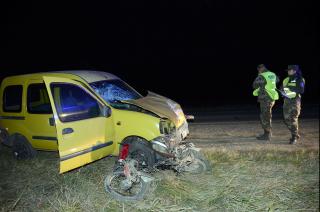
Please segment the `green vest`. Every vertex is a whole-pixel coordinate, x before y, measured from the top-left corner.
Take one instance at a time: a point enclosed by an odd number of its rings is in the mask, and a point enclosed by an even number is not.
[[[286,94],[288,98],[292,99],[296,97],[297,95],[297,93],[293,91],[290,90],[290,87],[296,87],[296,81],[290,81],[290,78],[288,77],[284,79],[283,82],[283,87],[284,91]],[[304,78],[303,81],[305,82]]]
[[[269,71],[267,71],[260,74],[259,75],[263,76],[266,81],[267,82],[265,86],[265,90],[269,96],[272,100],[278,100],[279,98],[278,92],[276,90],[276,81],[277,77],[276,76],[273,72]],[[253,93],[254,96],[258,96],[260,88],[258,88],[254,90]]]

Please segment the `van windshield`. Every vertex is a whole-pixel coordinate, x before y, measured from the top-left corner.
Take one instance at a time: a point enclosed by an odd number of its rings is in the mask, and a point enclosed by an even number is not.
[[[142,98],[142,95],[140,94],[123,81],[119,79],[116,79],[112,80],[107,80],[90,83],[90,85],[95,91],[97,93],[106,101],[111,104],[120,101],[128,100],[132,100]]]

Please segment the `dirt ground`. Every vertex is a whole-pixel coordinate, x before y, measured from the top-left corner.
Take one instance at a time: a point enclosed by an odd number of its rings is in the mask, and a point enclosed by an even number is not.
[[[222,122],[203,122],[199,123],[195,122],[189,124],[190,133],[189,140],[193,142],[198,146],[204,148],[225,148],[237,150],[248,150],[264,148],[262,149],[270,148],[283,149],[289,151],[299,149],[319,149],[319,121],[316,119],[307,119],[300,121],[300,134],[301,138],[297,145],[288,145],[291,136],[289,131],[281,119],[273,122],[273,136],[271,142],[265,143],[265,142],[256,140],[257,135],[263,132],[258,121],[242,121],[234,122],[236,121]]]

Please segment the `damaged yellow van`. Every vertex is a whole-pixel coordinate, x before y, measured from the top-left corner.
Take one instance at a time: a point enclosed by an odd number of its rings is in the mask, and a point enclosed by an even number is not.
[[[1,104],[0,111],[0,134],[4,144],[12,147],[13,155],[18,159],[31,158],[35,156],[36,150],[59,151],[60,159],[60,173],[68,171],[109,155],[119,155],[119,145],[126,143],[135,143],[140,145],[143,153],[143,143],[154,141],[170,140],[181,141],[189,134],[188,125],[184,114],[179,104],[167,98],[151,92],[143,96],[115,75],[104,72],[83,70],[85,71],[66,71],[38,73],[7,77],[1,82],[0,97]]]

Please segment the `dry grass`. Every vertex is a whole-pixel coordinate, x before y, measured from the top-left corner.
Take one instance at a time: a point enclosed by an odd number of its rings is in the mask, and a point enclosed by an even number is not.
[[[201,134],[197,125],[190,126],[193,134],[193,140],[203,147],[207,147],[204,152],[213,164],[212,173],[200,175],[183,175],[177,176],[171,171],[160,172],[155,174],[157,179],[153,184],[150,194],[141,202],[123,204],[113,200],[105,193],[103,186],[104,176],[111,170],[115,158],[106,158],[63,175],[58,174],[58,162],[56,153],[41,152],[36,159],[25,161],[17,161],[12,159],[9,148],[2,148],[0,156],[0,211],[319,211],[319,150],[318,145],[319,131],[315,122],[303,130],[312,132],[305,144],[294,147],[285,144],[285,138],[281,144],[276,143],[263,145],[251,140],[245,142],[244,135],[239,135],[242,140],[234,139],[239,131],[232,131],[229,136],[234,140],[234,144],[228,141],[215,144],[215,139],[221,139],[218,135],[211,137],[215,132],[222,133],[223,125],[214,125],[211,129],[207,126],[202,127],[204,132]],[[248,135],[253,132],[242,132]],[[249,123],[249,129],[254,128]],[[215,131],[217,126],[220,131]],[[281,141],[281,137],[277,139]]]

